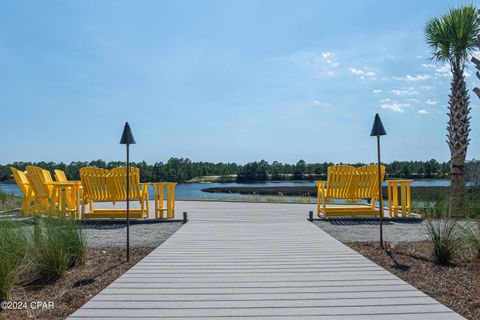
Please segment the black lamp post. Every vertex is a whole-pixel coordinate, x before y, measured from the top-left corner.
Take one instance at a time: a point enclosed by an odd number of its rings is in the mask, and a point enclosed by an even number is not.
[[[380,216],[379,220],[380,232],[380,244],[383,249],[383,213],[384,215],[383,206],[382,184],[381,169],[380,143],[380,136],[387,135],[383,125],[378,113],[376,113],[370,136],[377,136],[377,153],[378,157],[377,161],[378,165],[378,186],[379,204]]]
[[[129,241],[129,229],[130,225],[129,214],[129,200],[130,192],[129,169],[130,169],[129,162],[129,148],[130,144],[135,144],[136,142],[134,138],[128,122],[126,122],[124,128],[120,142],[120,144],[126,144],[126,164],[127,168],[126,175],[126,213],[127,235],[127,243],[126,241],[127,249],[127,261],[129,261],[129,252],[130,246]]]

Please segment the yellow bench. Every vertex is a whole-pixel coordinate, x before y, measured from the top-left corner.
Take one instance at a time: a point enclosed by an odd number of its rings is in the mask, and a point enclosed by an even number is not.
[[[82,218],[126,218],[126,209],[106,208],[108,209],[94,209],[94,202],[112,202],[114,206],[118,202],[127,200],[126,182],[126,168],[124,167],[109,170],[97,168],[86,167],[80,169],[80,176],[83,187],[82,210]],[[146,218],[149,214],[149,208],[148,183],[140,183],[140,173],[139,168],[131,167],[129,174],[129,200],[139,201],[140,208],[136,208],[130,209],[130,218]],[[90,211],[86,213],[86,207],[88,203],[90,207]]]
[[[327,177],[327,181],[317,181],[317,198],[317,215],[326,217],[333,216],[375,216],[380,214],[379,209],[375,208],[375,200],[378,200],[378,182],[377,165],[370,165],[357,168],[345,165],[336,165],[328,167]],[[370,204],[360,204],[326,205],[332,199],[343,199],[353,203],[366,199],[370,200]],[[381,165],[381,180],[383,181],[385,174],[385,167]]]

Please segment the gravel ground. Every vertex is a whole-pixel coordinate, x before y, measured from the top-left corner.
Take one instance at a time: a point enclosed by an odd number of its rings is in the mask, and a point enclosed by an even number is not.
[[[379,241],[379,222],[371,220],[361,221],[338,220],[328,221],[314,220],[314,224],[338,240],[342,242],[371,241]],[[416,221],[410,222],[403,222],[383,221],[383,228],[384,240],[395,244],[404,241],[415,241],[426,240],[426,231],[425,222]]]
[[[169,222],[167,223],[154,223],[134,224],[130,225],[130,245],[133,247],[154,247],[158,246],[166,240],[184,225],[180,222]],[[126,228],[124,223],[114,223],[110,224],[86,225],[84,228],[86,232],[87,241],[87,245],[91,247],[124,246],[126,239]]]

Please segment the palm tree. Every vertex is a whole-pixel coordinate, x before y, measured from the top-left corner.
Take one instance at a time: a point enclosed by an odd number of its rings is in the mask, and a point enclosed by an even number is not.
[[[470,117],[469,96],[466,85],[464,74],[465,65],[469,56],[476,47],[476,41],[480,34],[480,28],[476,22],[479,16],[476,9],[472,4],[449,10],[447,14],[429,21],[425,27],[425,33],[427,44],[431,47],[433,56],[432,58],[440,62],[449,62],[452,75],[451,92],[449,96],[447,138],[451,156],[450,173],[452,187],[450,203],[450,215],[463,215],[465,211],[465,160],[469,143],[470,123]]]

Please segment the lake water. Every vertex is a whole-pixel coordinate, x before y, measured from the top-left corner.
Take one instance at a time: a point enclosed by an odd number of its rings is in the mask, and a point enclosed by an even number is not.
[[[266,197],[273,198],[273,196],[252,195],[246,195],[227,193],[211,193],[203,192],[202,189],[213,187],[261,187],[278,186],[276,187],[285,186],[315,186],[315,182],[267,182],[263,183],[200,183],[178,184],[175,190],[177,200],[186,199],[186,200],[199,199],[241,199],[264,198]],[[419,180],[413,182],[411,186],[449,186],[449,180]],[[21,192],[16,184],[0,184],[0,190],[9,194],[21,195]],[[300,197],[294,196],[290,197],[286,196],[281,199],[294,199]],[[153,187],[151,187],[149,191],[150,195],[153,195]]]

